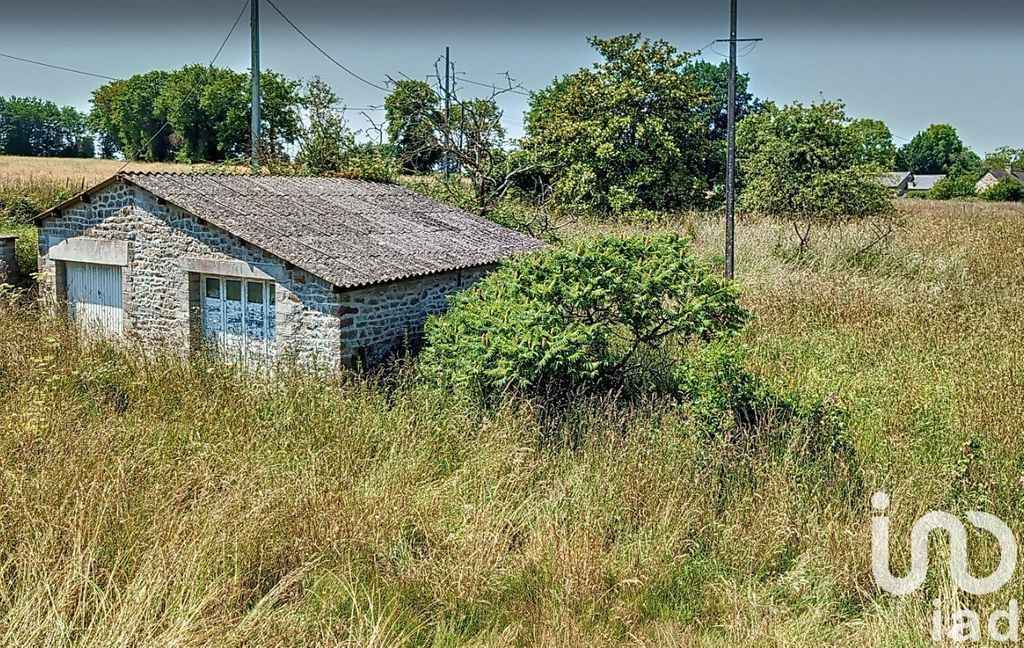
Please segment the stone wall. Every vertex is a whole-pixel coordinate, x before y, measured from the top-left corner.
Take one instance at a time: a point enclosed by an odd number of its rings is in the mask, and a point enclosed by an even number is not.
[[[338,312],[340,300],[331,285],[175,207],[163,203],[144,190],[119,181],[91,196],[89,203],[82,203],[40,223],[41,294],[54,307],[60,303],[57,261],[48,257],[48,252],[63,241],[76,237],[129,242],[128,264],[122,270],[125,336],[147,344],[160,344],[173,349],[187,349],[194,345],[194,306],[196,287],[195,277],[181,267],[184,258],[218,261],[242,261],[257,266],[276,280],[276,339],[273,352],[279,357],[295,357],[298,361],[336,367],[342,362]]]
[[[0,235],[0,283],[16,283],[18,279],[18,272],[15,249],[16,237]]]
[[[446,311],[448,295],[468,287],[486,275],[491,267],[487,266],[412,279],[345,292],[341,295],[340,316],[343,361],[350,366],[361,363],[368,366],[378,363],[389,354],[416,348],[421,339],[425,320],[429,316]]]
[[[976,184],[975,189],[976,193],[981,193],[999,182],[994,175],[990,173],[986,173]]]

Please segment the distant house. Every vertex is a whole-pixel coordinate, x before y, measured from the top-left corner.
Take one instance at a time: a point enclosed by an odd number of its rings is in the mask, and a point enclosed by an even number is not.
[[[884,174],[881,179],[883,184],[888,188],[894,191],[897,195],[901,195],[906,192],[907,186],[913,176],[908,172],[901,172],[897,171]]]
[[[915,174],[908,172],[902,172],[898,171],[884,174],[881,179],[884,185],[892,190],[899,196],[911,193],[921,193],[926,192],[932,188],[937,181],[945,177],[945,175],[937,175]]]
[[[391,351],[419,337],[426,317],[444,311],[447,296],[478,281],[502,258],[543,248],[542,242],[401,187],[339,178],[123,173],[34,218],[39,232],[41,290],[44,300],[66,312],[78,325],[105,336],[126,337],[147,345],[182,350],[215,348],[238,359],[291,357],[330,366],[376,363]]]
[[[976,184],[976,192],[980,193],[994,185],[1003,178],[1008,177],[1012,178],[1024,186],[1024,170],[1014,169],[1011,165],[1001,169],[990,169]]]

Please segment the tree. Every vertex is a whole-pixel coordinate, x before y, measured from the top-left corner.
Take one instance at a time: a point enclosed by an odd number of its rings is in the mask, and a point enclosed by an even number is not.
[[[1008,166],[1012,166],[1016,169],[1024,169],[1024,148],[1015,148],[1007,146],[1003,146],[988,154],[981,165],[986,169],[1003,169]]]
[[[0,153],[11,155],[62,157],[91,157],[95,154],[93,138],[88,134],[84,115],[71,106],[59,107],[53,102],[33,97],[11,97],[7,99],[0,98]]]
[[[740,208],[749,211],[780,215],[792,218],[803,248],[812,222],[833,220],[838,218],[878,215],[892,211],[891,194],[880,181],[884,170],[877,165],[863,163],[863,147],[858,131],[851,128],[843,104],[825,101],[807,106],[797,103],[780,107],[770,103],[760,113],[747,117],[738,127],[739,168],[743,187],[739,199]],[[805,223],[807,229],[800,231],[799,222]]]
[[[339,110],[340,100],[331,88],[318,77],[314,77],[307,85],[305,103],[307,110],[308,125],[301,139],[301,146],[296,161],[313,174],[321,174],[337,172],[342,166],[346,152],[355,146],[354,136],[345,124],[343,113]]]
[[[404,170],[414,173],[427,173],[435,167],[442,157],[443,149],[437,137],[436,128],[438,121],[443,119],[440,109],[440,98],[427,82],[415,80],[400,80],[395,83],[395,87],[385,100],[385,111],[389,141],[395,146],[400,163]]]
[[[296,158],[300,172],[315,175],[336,175],[380,182],[393,182],[397,174],[394,159],[380,146],[369,144],[357,144],[355,134],[347,127],[341,108],[341,100],[331,88],[317,76],[306,84],[306,92],[303,98],[308,124],[300,137],[300,148]]]
[[[962,175],[958,176],[952,175],[949,175],[937,181],[928,192],[927,197],[936,200],[946,200],[960,198],[967,198],[976,196],[976,184],[977,180],[974,176]]]
[[[535,152],[542,174],[551,182],[554,201],[563,208],[607,214],[622,214],[640,210],[675,210],[707,206],[711,182],[704,174],[706,160],[715,154],[711,139],[711,96],[697,82],[698,71],[686,68],[691,58],[666,42],[645,40],[637,33],[606,39],[588,39],[603,59],[592,67],[561,78],[531,97],[526,123],[527,138],[522,147]]]
[[[99,133],[104,154],[122,153],[125,157],[164,161],[174,159],[187,162],[218,161],[246,154],[250,148],[250,83],[248,75],[223,68],[192,65],[173,72],[156,71],[105,84],[94,92],[89,124]],[[299,83],[271,71],[264,71],[261,78],[261,127],[264,155],[282,157],[287,146],[296,142],[301,132]]]
[[[896,166],[897,149],[893,142],[893,137],[891,132],[883,121],[872,119],[860,119],[852,122],[849,127],[860,148],[859,162],[866,164],[874,164],[883,169],[891,170]]]
[[[209,102],[203,103],[210,85],[217,83],[217,77],[234,74],[229,70],[213,68],[202,65],[190,65],[170,74],[154,105],[155,112],[166,120],[173,134],[171,139],[176,159],[182,162],[215,161],[222,160],[227,156],[217,136],[217,123],[225,117],[221,114],[210,115]]]
[[[726,62],[715,64],[701,60],[691,60],[684,68],[684,73],[692,76],[692,81],[698,93],[705,97],[705,101],[696,107],[698,118],[707,125],[714,152],[703,161],[700,172],[701,176],[707,179],[716,195],[715,201],[724,200],[727,142],[728,108],[728,84],[729,66]],[[736,118],[738,123],[750,113],[758,112],[763,104],[748,91],[749,75],[738,73],[736,81]]]
[[[952,174],[972,172],[980,163],[978,156],[966,148],[954,127],[947,124],[930,125],[925,131],[919,133],[908,143],[901,148],[898,155],[898,166],[913,173],[924,174]]]

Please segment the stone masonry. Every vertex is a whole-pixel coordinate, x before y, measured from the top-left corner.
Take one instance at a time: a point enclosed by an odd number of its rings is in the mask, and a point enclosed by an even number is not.
[[[5,283],[16,283],[18,279],[15,248],[17,237],[11,236],[0,235],[0,284]]]
[[[342,302],[339,310],[345,359],[347,363],[376,364],[390,353],[415,349],[421,340],[423,325],[428,316],[442,313],[446,310],[448,296],[471,285],[485,276],[492,266],[481,267],[451,272],[348,291],[342,294]]]

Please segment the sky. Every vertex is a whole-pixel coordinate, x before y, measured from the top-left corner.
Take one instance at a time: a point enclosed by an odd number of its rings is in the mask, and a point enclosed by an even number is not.
[[[880,118],[890,126],[898,145],[933,123],[953,123],[966,143],[981,154],[1003,145],[1024,147],[1024,0],[982,4],[951,0],[868,0],[835,2],[804,0],[739,0],[739,36],[764,38],[755,48],[741,46],[740,70],[751,75],[751,90],[760,97],[782,102],[843,99],[851,116]],[[288,17],[331,56],[362,77],[380,86],[388,78],[427,78],[447,45],[460,78],[500,84],[506,71],[525,89],[536,89],[597,60],[585,38],[634,32],[669,41],[685,52],[702,50],[704,59],[724,62],[728,44],[706,45],[729,34],[729,0],[438,0],[429,3],[410,0],[337,1],[323,0],[273,0]],[[0,53],[34,59],[114,77],[210,61],[243,6],[245,0],[0,0]],[[386,93],[347,74],[306,42],[266,2],[261,0],[261,66],[299,79],[317,75],[328,81],[351,109],[381,106]],[[0,95],[35,95],[87,110],[91,93],[103,80],[0,58]],[[249,67],[249,29],[247,12],[216,63],[241,70]],[[510,136],[520,135],[528,97],[509,93],[499,97]],[[356,109],[346,112],[353,128],[367,130],[372,123]],[[490,91],[460,81],[457,90],[463,100]],[[384,113],[374,109],[365,113],[378,122]]]

